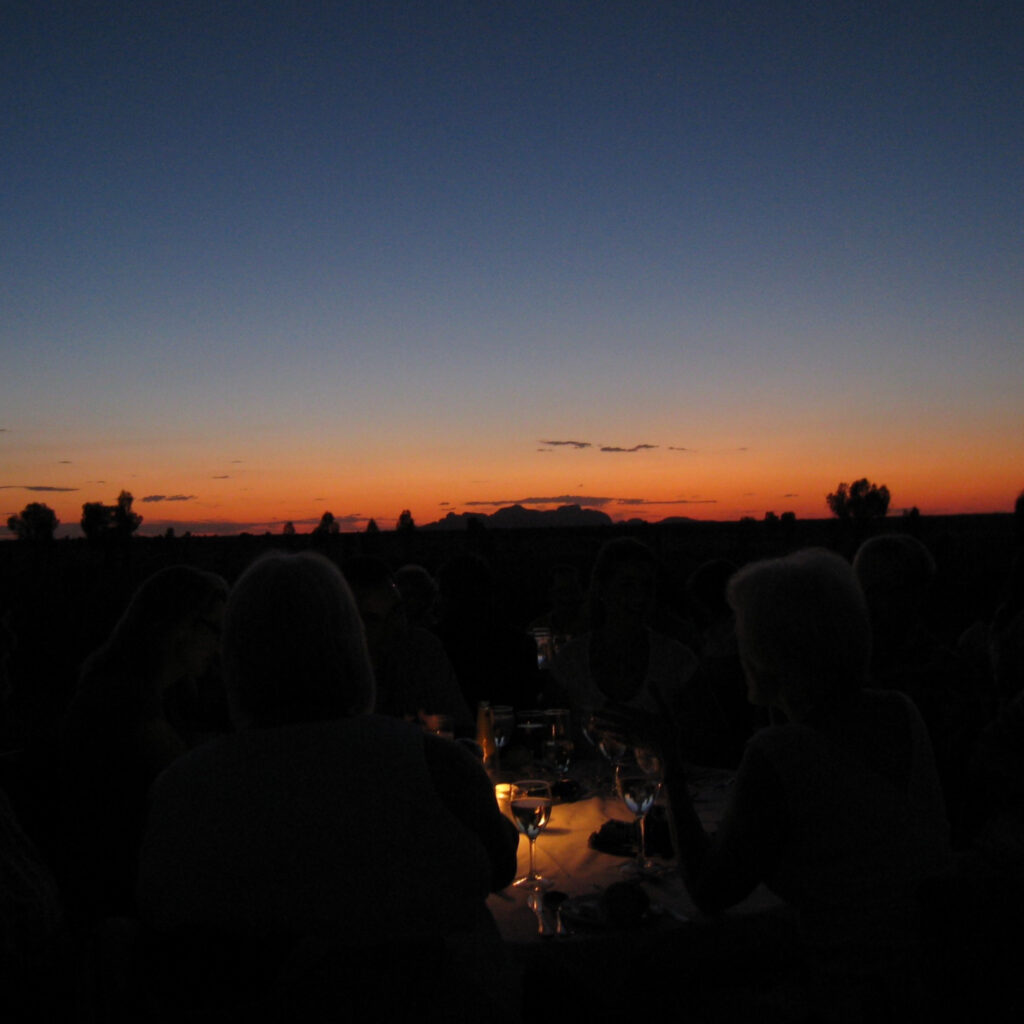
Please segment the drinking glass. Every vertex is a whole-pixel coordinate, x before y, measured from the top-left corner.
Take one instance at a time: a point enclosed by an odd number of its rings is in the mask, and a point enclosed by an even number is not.
[[[660,773],[645,770],[644,764],[651,765],[650,761],[641,761],[639,757],[637,764],[619,764],[615,770],[616,789],[626,806],[634,816],[637,830],[637,854],[635,862],[623,866],[623,870],[636,875],[656,874],[657,872],[646,856],[646,817],[656,799],[661,786]]]
[[[544,751],[545,732],[547,724],[544,711],[536,709],[516,711],[516,728],[519,733],[522,744],[529,752],[531,761],[537,762],[542,759]]]
[[[515,716],[512,706],[496,705],[492,707],[492,718],[495,743],[499,751],[503,750],[509,743],[515,728]]]
[[[546,888],[552,883],[536,872],[535,859],[535,848],[536,838],[549,822],[552,804],[552,794],[550,784],[543,780],[531,779],[512,782],[510,790],[510,807],[512,818],[519,832],[526,835],[529,841],[529,869],[527,874],[515,880],[512,885],[536,890]]]
[[[574,746],[571,733],[571,717],[569,709],[546,709],[545,714],[548,725],[548,733],[545,739],[544,750],[545,761],[551,764],[561,776],[566,775],[571,765],[574,752]]]

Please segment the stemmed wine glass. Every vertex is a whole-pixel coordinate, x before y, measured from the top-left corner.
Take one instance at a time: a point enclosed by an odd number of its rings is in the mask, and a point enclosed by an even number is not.
[[[616,789],[635,819],[637,830],[637,853],[636,860],[623,866],[623,871],[640,876],[658,874],[658,870],[649,861],[646,854],[646,818],[657,797],[661,787],[660,762],[650,751],[636,749],[636,763],[621,763],[615,769]]]
[[[614,771],[624,759],[627,753],[627,746],[617,735],[602,726],[600,712],[592,712],[584,718],[583,732],[586,738],[595,746]],[[605,775],[602,770],[595,781],[601,790],[605,790]]]
[[[571,734],[571,724],[570,711],[566,709],[547,709],[545,713],[549,731],[544,744],[545,760],[553,766],[560,776],[566,776],[571,765],[574,752],[574,746]]]
[[[515,728],[515,715],[512,707],[504,705],[493,705],[492,710],[492,718],[495,743],[499,753],[508,745]]]
[[[536,838],[549,822],[552,804],[552,794],[550,784],[544,780],[527,779],[513,782],[510,789],[510,807],[512,818],[519,832],[526,835],[529,841],[529,869],[527,874],[515,880],[512,885],[536,890],[549,887],[551,882],[537,873],[535,865],[535,846]]]

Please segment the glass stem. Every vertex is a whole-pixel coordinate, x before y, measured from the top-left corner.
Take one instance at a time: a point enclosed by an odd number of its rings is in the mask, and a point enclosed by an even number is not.
[[[528,876],[531,880],[537,878],[535,867],[535,847],[536,837],[529,837],[529,869]]]
[[[637,821],[638,832],[637,853],[637,864],[639,869],[643,870],[646,866],[646,828],[645,830],[646,815],[641,815]]]

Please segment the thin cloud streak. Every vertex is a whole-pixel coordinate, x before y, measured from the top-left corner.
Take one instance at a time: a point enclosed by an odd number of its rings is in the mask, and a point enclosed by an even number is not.
[[[600,451],[604,453],[633,453],[642,451],[655,449],[660,446],[652,444],[644,444],[638,444],[631,447],[607,446],[601,446]]]
[[[645,506],[668,505],[711,504],[717,503],[717,499],[675,499],[655,500],[640,498],[619,498],[616,502],[621,505],[640,505]]]
[[[612,497],[601,497],[570,495],[559,495],[561,496],[529,497],[512,500],[490,501],[481,500],[467,501],[462,504],[468,507],[478,507],[482,506],[497,507],[516,505],[558,505],[575,504],[591,506],[601,506],[613,503],[616,499]]]
[[[592,443],[573,440],[540,440],[539,444],[550,446],[566,446],[578,449],[584,449],[592,447]]]
[[[79,487],[67,487],[43,485],[0,485],[0,489],[4,490],[9,489],[26,490],[36,492],[71,492],[78,491]]]

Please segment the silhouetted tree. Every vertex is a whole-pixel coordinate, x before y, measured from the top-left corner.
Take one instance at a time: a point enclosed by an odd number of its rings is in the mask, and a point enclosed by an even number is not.
[[[396,530],[400,532],[412,532],[415,528],[415,523],[410,510],[406,509],[401,512],[396,525]]]
[[[370,518],[366,523],[365,532],[374,534],[379,533],[379,527],[374,518]]]
[[[826,496],[826,503],[834,515],[841,519],[854,519],[861,520],[885,517],[890,501],[890,493],[886,485],[879,486],[869,482],[867,478],[862,478],[849,485],[841,482],[836,492],[830,493]]]
[[[282,531],[283,535],[288,536],[294,536],[296,532],[293,522],[289,520],[285,522]]]
[[[83,504],[82,509],[81,527],[87,538],[93,540],[113,539],[128,540],[136,531],[143,521],[143,516],[132,511],[133,495],[122,489],[114,505],[106,505],[101,502],[88,502]]]
[[[782,513],[780,519],[783,524],[790,525],[794,524],[796,521],[796,515],[794,511],[789,510]]]
[[[128,539],[136,531],[143,521],[143,516],[132,511],[133,495],[126,490],[122,490],[113,509],[112,518],[112,525],[114,533],[122,539]]]
[[[88,502],[83,504],[80,524],[84,534],[90,540],[99,540],[108,534],[112,526],[113,506],[106,505],[101,502]]]
[[[323,514],[319,523],[313,530],[313,534],[318,537],[322,536],[338,534],[340,528],[333,514],[329,511],[325,511]]]
[[[53,510],[44,503],[36,502],[28,503],[20,514],[10,516],[7,521],[7,526],[20,539],[35,542],[42,542],[52,540],[56,528],[59,524],[59,520]]]
[[[778,523],[778,515],[773,511],[767,511],[764,516],[764,521],[768,523]]]

